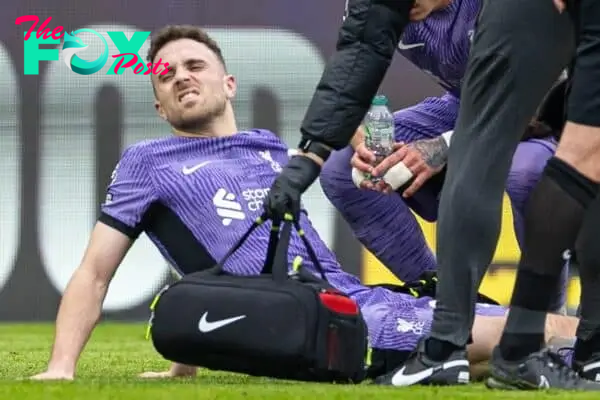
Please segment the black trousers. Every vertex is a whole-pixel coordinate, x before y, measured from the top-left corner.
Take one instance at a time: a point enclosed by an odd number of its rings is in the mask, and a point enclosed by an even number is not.
[[[572,122],[592,126],[600,127],[600,1],[588,0],[575,0],[571,12],[577,26],[577,48],[574,62],[571,71],[572,78],[567,108],[567,119]]]
[[[438,275],[439,279],[436,296],[437,302],[430,336],[462,347],[467,344],[474,319],[475,304],[480,283],[492,259],[499,238],[503,193],[512,158],[524,130],[546,94],[572,59],[575,46],[573,21],[567,13],[559,14],[550,0],[484,0],[470,56],[468,68],[463,84],[460,111],[450,148],[446,181],[441,195],[437,234]]]

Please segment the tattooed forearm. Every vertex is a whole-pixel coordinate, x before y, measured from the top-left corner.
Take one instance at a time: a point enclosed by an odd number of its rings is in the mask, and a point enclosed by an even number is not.
[[[444,166],[447,160],[448,147],[444,138],[441,136],[433,139],[417,140],[409,145],[420,153],[425,163],[430,167],[435,169]]]

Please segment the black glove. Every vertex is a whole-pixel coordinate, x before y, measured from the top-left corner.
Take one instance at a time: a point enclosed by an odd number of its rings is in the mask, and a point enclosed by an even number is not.
[[[293,156],[272,185],[265,203],[265,212],[267,217],[276,221],[283,221],[285,214],[291,214],[296,222],[298,220],[301,206],[300,197],[318,177],[320,173],[321,167],[309,157],[301,156]]]

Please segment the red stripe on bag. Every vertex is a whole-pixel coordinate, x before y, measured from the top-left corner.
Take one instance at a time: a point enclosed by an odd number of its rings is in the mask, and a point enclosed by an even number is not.
[[[320,298],[323,305],[330,310],[337,313],[341,314],[352,315],[356,315],[359,313],[359,309],[356,303],[351,299],[345,296],[329,292],[320,293]]]

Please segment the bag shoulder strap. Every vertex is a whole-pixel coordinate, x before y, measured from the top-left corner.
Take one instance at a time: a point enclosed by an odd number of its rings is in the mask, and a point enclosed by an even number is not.
[[[322,279],[326,281],[325,272],[312,246],[306,237],[305,234],[298,221],[294,220],[291,215],[286,215],[283,222],[283,229],[278,221],[273,221],[269,245],[269,249],[267,257],[267,261],[264,266],[262,273],[272,273],[275,280],[280,281],[287,278],[289,269],[288,260],[289,246],[291,239],[292,227],[296,230],[304,245],[311,261],[320,274]],[[272,251],[274,251],[274,255],[270,256]],[[277,241],[276,245],[272,244]]]
[[[217,274],[222,273],[225,262],[241,247],[255,230],[265,222],[260,216],[250,227],[244,234],[230,249],[221,259],[215,266],[212,270]]]
[[[291,214],[285,216],[283,223],[277,220],[272,220],[272,224],[270,232],[265,262],[261,274],[272,274],[275,280],[280,281],[287,278],[288,274],[288,258],[289,246],[291,239],[292,227],[296,230],[304,245],[311,261],[320,274],[322,279],[326,280],[324,269],[318,259],[312,246],[306,237],[304,231],[300,226],[299,222],[294,220]],[[225,263],[245,242],[257,228],[270,219],[263,213],[250,227],[213,268],[213,272],[217,274],[222,273]]]

